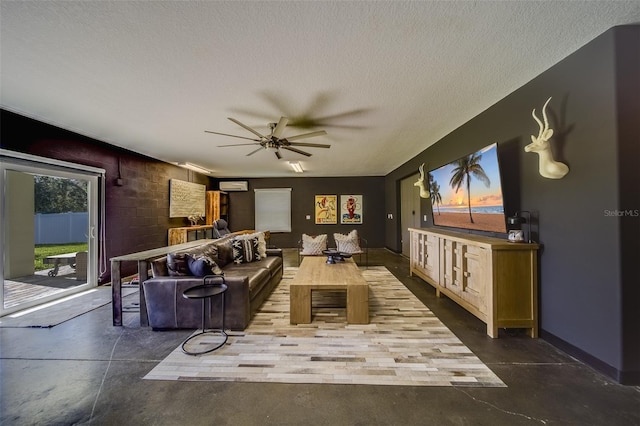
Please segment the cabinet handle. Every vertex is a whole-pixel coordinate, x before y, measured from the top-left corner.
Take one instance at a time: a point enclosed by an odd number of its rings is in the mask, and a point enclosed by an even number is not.
[[[464,272],[463,276],[464,275],[466,277],[470,277],[471,275],[471,273],[469,272]]]

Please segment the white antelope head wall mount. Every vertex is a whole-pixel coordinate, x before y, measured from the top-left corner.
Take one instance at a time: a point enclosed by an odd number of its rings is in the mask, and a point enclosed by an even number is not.
[[[538,124],[540,129],[537,137],[531,135],[532,142],[524,147],[525,152],[536,152],[539,156],[539,172],[542,177],[553,179],[559,179],[565,176],[569,171],[568,165],[555,161],[552,154],[549,141],[553,134],[553,129],[550,129],[546,112],[547,106],[551,99],[551,96],[545,103],[542,110],[543,122],[535,115],[535,107],[532,112],[532,116]]]
[[[430,196],[430,192],[427,184],[425,181],[424,163],[419,167],[420,177],[414,184],[414,186],[416,186],[420,188],[419,194],[421,198],[429,198]]]

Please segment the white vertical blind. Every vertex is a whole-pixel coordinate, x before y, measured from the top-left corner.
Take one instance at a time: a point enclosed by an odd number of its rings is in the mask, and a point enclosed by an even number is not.
[[[255,189],[255,229],[258,231],[284,232],[291,232],[291,188],[268,188],[266,189]]]

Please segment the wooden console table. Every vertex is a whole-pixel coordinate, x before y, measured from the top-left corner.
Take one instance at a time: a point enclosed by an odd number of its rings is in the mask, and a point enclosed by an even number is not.
[[[140,326],[148,326],[148,320],[142,283],[148,279],[148,274],[150,262],[169,253],[197,246],[213,240],[197,240],[180,244],[163,247],[115,257],[111,258],[111,274],[112,296],[113,326],[122,326],[122,291],[121,268],[121,263],[127,261],[137,262],[138,266],[138,277],[140,285],[139,295],[140,297]]]

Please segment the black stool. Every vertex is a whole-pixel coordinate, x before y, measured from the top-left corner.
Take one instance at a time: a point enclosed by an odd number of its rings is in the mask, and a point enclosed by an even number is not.
[[[225,304],[225,293],[228,288],[225,281],[224,276],[215,275],[213,276],[206,276],[202,279],[204,284],[189,288],[183,292],[183,297],[189,299],[202,299],[202,331],[191,336],[182,343],[182,350],[185,354],[194,355],[198,355],[208,353],[216,350],[223,346],[227,342],[228,336],[224,330]],[[222,325],[220,330],[214,330],[206,331],[206,301],[217,295],[222,295]],[[187,343],[206,334],[219,335],[223,337],[223,341],[212,348],[202,351],[195,352],[187,350],[185,347]],[[222,283],[207,283],[212,279],[222,280]]]

